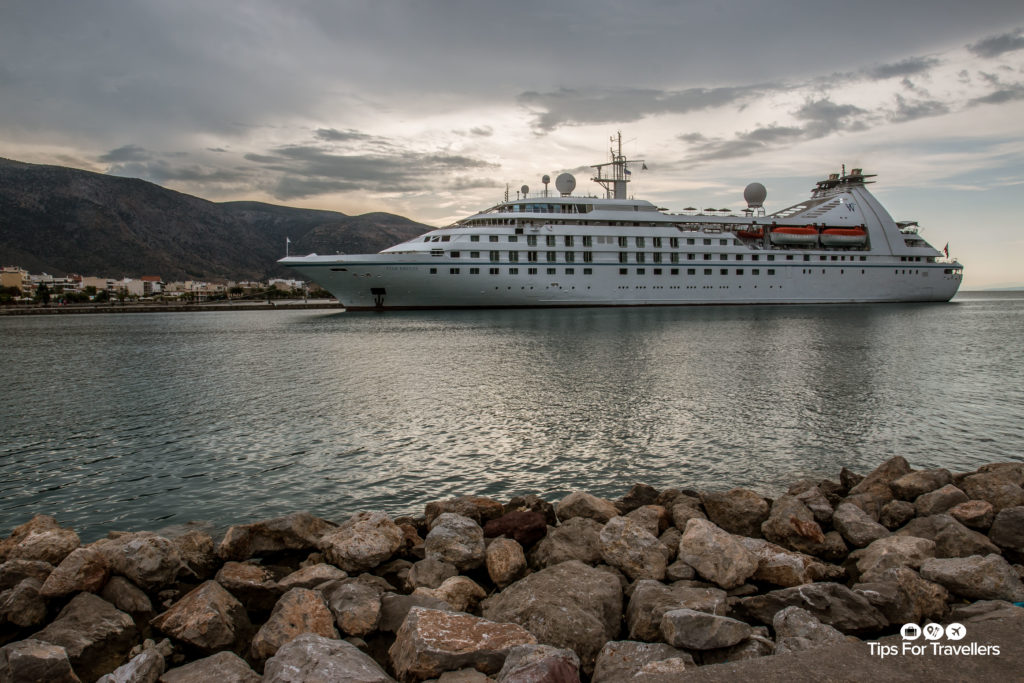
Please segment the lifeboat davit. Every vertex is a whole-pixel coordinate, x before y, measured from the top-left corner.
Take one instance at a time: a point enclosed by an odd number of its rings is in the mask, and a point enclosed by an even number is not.
[[[772,228],[770,235],[770,239],[773,244],[780,245],[813,245],[817,244],[819,235],[817,228],[812,225],[802,227],[794,226],[783,226]]]
[[[863,226],[858,226],[853,228],[825,228],[821,233],[821,242],[823,246],[834,247],[850,247],[863,246],[867,240],[867,233]]]

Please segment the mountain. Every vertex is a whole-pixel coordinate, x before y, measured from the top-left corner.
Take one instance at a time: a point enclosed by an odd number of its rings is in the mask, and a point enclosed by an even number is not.
[[[30,164],[0,158],[0,265],[18,265],[34,273],[43,272],[59,275],[74,273],[88,276],[133,277],[158,274],[166,281],[187,279],[208,280],[257,280],[275,276],[294,277],[294,272],[277,266],[276,260],[283,257],[286,237],[291,239],[291,253],[373,253],[427,231],[432,227],[395,215],[377,212],[353,217],[338,212],[293,208],[256,202],[211,202],[136,179],[118,177],[64,167]]]

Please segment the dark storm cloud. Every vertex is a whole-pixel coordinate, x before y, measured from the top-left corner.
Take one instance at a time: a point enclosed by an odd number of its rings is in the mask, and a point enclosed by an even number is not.
[[[938,59],[929,57],[913,57],[895,63],[877,66],[864,70],[863,73],[872,80],[882,80],[895,77],[903,77],[925,73],[942,62]]]
[[[763,92],[771,86],[762,85],[745,87],[691,88],[678,91],[626,88],[581,90],[565,88],[548,93],[522,92],[516,101],[534,112],[534,127],[545,134],[562,126],[596,124],[635,121],[650,115],[673,113],[677,114],[720,107],[731,104],[738,104]]]
[[[147,160],[151,158],[151,154],[142,147],[133,144],[130,144],[114,149],[99,157],[99,161],[107,163],[134,162],[138,162]]]
[[[1024,48],[1024,29],[1016,29],[1015,31],[1008,33],[983,39],[976,43],[968,45],[967,49],[978,56],[986,58],[993,58],[1008,52],[1018,50]]]

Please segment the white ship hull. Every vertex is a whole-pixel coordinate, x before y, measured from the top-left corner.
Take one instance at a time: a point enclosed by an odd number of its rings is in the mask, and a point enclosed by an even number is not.
[[[507,201],[446,228],[438,229],[377,254],[287,257],[279,261],[331,292],[349,310],[530,307],[852,303],[871,302],[940,302],[952,299],[962,281],[962,267],[912,233],[903,232],[866,188],[860,172],[819,182],[809,201],[768,216],[699,216],[670,214],[645,201],[625,199],[625,158],[612,156],[616,177],[594,179],[615,189],[604,199],[568,195],[528,197]],[[866,234],[854,244],[827,245],[809,244],[775,244],[776,220],[784,225],[817,223],[822,228],[863,228]]]

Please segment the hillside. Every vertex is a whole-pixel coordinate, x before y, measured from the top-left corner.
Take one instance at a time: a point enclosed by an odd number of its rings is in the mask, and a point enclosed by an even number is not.
[[[275,263],[283,255],[286,235],[292,242],[291,253],[373,253],[431,229],[427,226],[396,215],[379,213],[351,216],[336,212],[293,208],[255,202],[211,202],[136,179],[124,178],[63,167],[29,164],[0,158],[0,265],[19,265],[31,272],[112,277],[158,275],[164,279],[241,280],[295,275]]]

